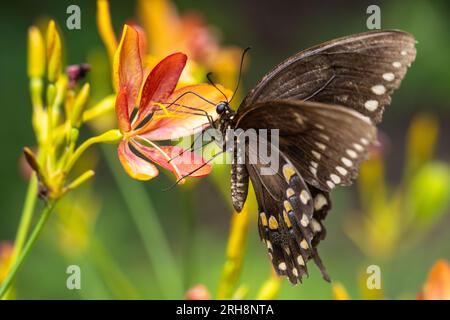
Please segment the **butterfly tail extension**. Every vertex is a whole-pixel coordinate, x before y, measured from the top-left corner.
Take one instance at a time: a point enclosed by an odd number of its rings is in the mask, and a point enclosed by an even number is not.
[[[329,210],[331,210],[331,201],[328,193],[320,190],[312,186],[308,185],[313,199],[314,210],[313,214],[313,218],[311,222],[311,228],[313,232],[314,236],[313,235],[312,245],[314,252],[313,258],[315,263],[321,271],[322,276],[326,281],[330,282],[331,280],[325,269],[317,250],[319,245],[320,241],[324,240],[326,236],[326,229],[323,222],[326,217]]]

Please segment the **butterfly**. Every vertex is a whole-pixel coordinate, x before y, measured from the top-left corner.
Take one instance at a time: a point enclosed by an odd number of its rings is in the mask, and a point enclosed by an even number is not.
[[[375,125],[381,121],[384,108],[391,103],[391,95],[399,86],[416,55],[415,40],[411,34],[397,30],[377,30],[335,39],[300,52],[285,60],[264,76],[260,82],[249,92],[236,111],[231,108],[228,99],[217,104],[216,111],[219,116],[215,125],[225,138],[228,130],[243,130],[278,129],[279,138],[277,150],[279,166],[270,174],[260,174],[263,168],[270,170],[263,161],[259,161],[257,149],[245,143],[242,152],[238,152],[238,138],[234,137],[229,150],[227,138],[221,140],[223,151],[232,151],[233,161],[231,172],[231,196],[233,205],[237,213],[241,211],[246,200],[251,180],[259,207],[258,228],[260,237],[267,248],[270,259],[277,274],[286,276],[293,285],[301,282],[303,276],[308,276],[307,262],[313,260],[318,267],[324,280],[330,280],[316,248],[325,237],[326,230],[323,222],[331,208],[329,192],[337,186],[349,186],[357,176],[359,165],[367,156],[368,149],[377,143],[377,134]],[[260,138],[268,146],[273,146],[272,140]],[[247,161],[252,157],[256,157],[258,161]]]
[[[390,104],[393,91],[398,88],[408,68],[416,57],[415,40],[411,34],[396,30],[387,30],[362,33],[332,40],[298,53],[284,61],[267,74],[243,100],[236,112],[232,110],[228,102],[224,101],[217,105],[219,129],[225,134],[226,129],[279,129],[279,169],[271,175],[260,175],[261,163],[240,163],[235,150],[231,173],[231,193],[233,206],[237,212],[241,211],[247,197],[249,180],[252,182],[259,208],[258,227],[260,238],[265,244],[275,271],[280,275],[287,276],[292,284],[299,283],[304,275],[308,275],[307,262],[312,259],[320,270],[324,279],[330,280],[317,250],[318,243],[325,238],[326,231],[323,222],[331,206],[329,192],[336,186],[350,185],[357,175],[359,164],[366,158],[369,147],[377,142],[375,125],[381,121],[384,108]],[[255,150],[247,148],[245,152],[246,157]]]

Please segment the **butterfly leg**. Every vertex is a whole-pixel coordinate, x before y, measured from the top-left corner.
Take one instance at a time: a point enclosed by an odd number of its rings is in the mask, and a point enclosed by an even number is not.
[[[214,137],[215,136],[211,136],[211,140],[201,144],[200,146],[194,147],[196,143],[199,139],[200,138],[204,136],[204,133],[209,129],[204,129],[194,140],[191,144],[189,148],[183,149],[182,152],[176,155],[169,160],[169,162],[170,162],[177,158],[181,156],[186,152],[189,151],[189,152],[193,152],[197,150],[202,149],[211,143],[216,141]]]
[[[163,191],[168,191],[175,187],[177,185],[184,179],[190,176],[194,173],[198,171],[210,163],[219,156],[224,153],[224,151],[220,151],[217,153],[207,161],[200,166],[195,169],[191,171],[187,174],[178,179],[175,183],[168,187],[162,190]]]

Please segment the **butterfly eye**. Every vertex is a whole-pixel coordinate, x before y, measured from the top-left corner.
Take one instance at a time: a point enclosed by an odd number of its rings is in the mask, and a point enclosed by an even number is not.
[[[222,102],[221,102],[217,105],[216,110],[217,114],[221,114],[225,111],[227,107],[226,103]]]

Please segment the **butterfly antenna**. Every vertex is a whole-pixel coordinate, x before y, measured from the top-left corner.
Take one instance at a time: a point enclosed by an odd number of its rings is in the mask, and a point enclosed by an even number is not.
[[[210,84],[213,86],[224,96],[226,102],[227,101],[228,103],[228,99],[224,92],[217,86],[211,78],[212,72],[209,72],[206,76]]]
[[[241,58],[239,72],[237,84],[232,96],[229,102],[230,104],[231,102],[235,96],[235,95],[237,92],[241,81],[241,77],[242,73],[244,59],[246,54],[251,48],[252,47],[247,47],[243,52]]]

